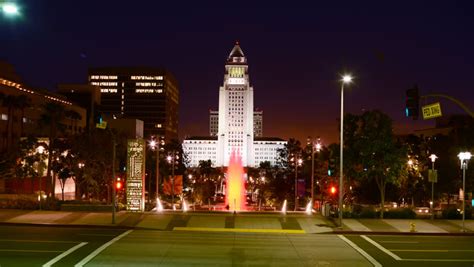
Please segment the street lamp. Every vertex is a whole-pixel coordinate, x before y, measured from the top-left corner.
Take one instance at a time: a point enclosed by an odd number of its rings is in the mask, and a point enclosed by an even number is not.
[[[19,14],[19,10],[18,6],[14,3],[10,2],[6,2],[8,3],[1,4],[2,10],[5,15],[11,16],[15,16]]]
[[[297,211],[298,201],[298,193],[297,195],[298,190],[297,186],[297,182],[298,166],[301,166],[303,161],[301,158],[292,157],[291,160],[292,161],[294,161],[295,165],[295,200],[294,211]]]
[[[174,186],[174,178],[175,164],[177,159],[178,161],[179,157],[174,150],[172,153],[172,154],[167,156],[167,160],[172,166],[172,175],[171,179],[172,183],[171,193],[172,197],[172,207],[174,211]]]
[[[39,208],[41,211],[42,207],[42,177],[43,173],[39,173]],[[39,145],[36,149],[37,153],[38,153],[42,155],[45,151],[45,147],[41,145]]]
[[[428,157],[431,159],[432,165],[432,177],[429,177],[430,180],[431,178],[432,186],[432,190],[430,206],[431,210],[431,219],[434,219],[434,187],[435,177],[434,179],[435,173],[435,169],[434,165],[437,158],[439,158],[434,154],[432,154]]]
[[[353,78],[351,75],[347,74],[342,76],[341,83],[341,94],[340,125],[340,169],[339,190],[339,201],[338,206],[339,204],[339,227],[342,228],[342,216],[343,194],[343,137],[344,105],[344,86],[345,84],[349,84],[352,82]]]
[[[159,211],[159,148],[160,150],[159,142],[159,136],[157,141],[153,139],[149,142],[150,147],[156,151],[156,168],[155,173],[156,191],[155,195],[156,201],[156,211]]]
[[[314,156],[315,150],[319,153],[322,147],[320,142],[320,138],[318,136],[317,141],[315,145],[314,140],[307,140],[311,142],[311,155],[312,159],[311,172],[311,209],[313,208],[314,198]]]
[[[470,152],[462,152],[458,154],[458,158],[460,159],[461,164],[461,168],[463,171],[463,190],[462,209],[462,232],[465,232],[465,195],[466,197],[465,190],[465,173],[467,168],[468,162],[472,156]]]

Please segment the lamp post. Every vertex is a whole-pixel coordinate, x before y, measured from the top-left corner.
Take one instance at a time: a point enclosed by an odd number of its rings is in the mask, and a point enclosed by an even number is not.
[[[150,141],[150,147],[156,151],[156,167],[155,171],[156,193],[155,192],[156,200],[156,211],[159,211],[159,148],[160,150],[159,142],[159,138],[158,136],[158,141],[154,140],[154,139]]]
[[[298,190],[297,185],[298,185],[297,181],[298,173],[298,166],[301,166],[303,161],[301,158],[296,158],[296,156],[291,158],[291,161],[294,161],[295,167],[295,200],[294,211],[297,211],[298,203]]]
[[[172,199],[172,207],[174,211],[174,179],[175,163],[178,158],[179,160],[179,157],[177,156],[175,151],[173,151],[172,154],[167,157],[168,162],[172,165],[172,175],[171,179],[172,183],[171,191]]]
[[[340,169],[339,190],[339,201],[338,206],[339,204],[339,227],[342,228],[342,216],[343,194],[343,137],[344,105],[344,85],[346,84],[350,84],[352,81],[353,77],[347,74],[342,76],[341,83],[341,94],[340,125]]]
[[[316,145],[313,140],[309,139],[309,140],[311,143],[311,156],[312,160],[311,171],[311,207],[313,207],[314,199],[314,177],[315,159],[314,155],[315,151],[319,153],[321,149],[320,139],[318,136],[317,140]]]
[[[39,208],[41,211],[42,207],[42,177],[43,173],[39,173]],[[42,155],[44,153],[45,149],[45,147],[41,145],[36,148],[37,152]]]
[[[463,171],[463,190],[462,209],[462,232],[465,232],[465,195],[466,197],[465,188],[465,175],[468,163],[468,162],[472,156],[470,152],[462,152],[458,154],[458,158],[460,159],[461,164],[461,168]]]
[[[429,158],[431,159],[432,165],[432,176],[434,177],[430,177],[432,184],[431,200],[430,204],[431,214],[431,218],[433,221],[434,217],[434,181],[435,169],[434,165],[437,158],[438,158],[435,154],[431,154]]]

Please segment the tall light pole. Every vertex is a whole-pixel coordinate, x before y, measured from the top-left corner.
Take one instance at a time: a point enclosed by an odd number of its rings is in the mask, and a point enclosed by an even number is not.
[[[314,155],[315,151],[319,153],[321,149],[320,139],[318,136],[316,144],[314,142],[310,137],[308,141],[312,142],[311,143],[311,154],[312,158],[311,173],[311,207],[313,207],[314,199],[314,177],[315,159]]]
[[[432,165],[432,177],[430,177],[432,184],[432,190],[430,206],[431,210],[431,219],[434,219],[434,183],[435,169],[434,165],[437,158],[438,158],[435,154],[431,154],[429,158],[431,159]]]
[[[159,211],[159,151],[160,147],[159,145],[160,141],[158,136],[158,141],[154,140],[154,139],[150,141],[150,147],[156,151],[156,162],[155,177],[156,187],[155,191],[156,205],[156,211]]]
[[[297,186],[298,184],[297,182],[298,166],[301,166],[303,161],[301,158],[297,158],[295,155],[292,159],[291,157],[291,161],[294,161],[295,167],[295,200],[294,211],[297,211],[298,201],[298,190]]]
[[[172,183],[171,193],[172,197],[172,207],[174,211],[174,186],[175,188],[174,184],[175,180],[174,182],[175,165],[175,161],[180,158],[177,156],[175,151],[173,151],[172,154],[167,157],[168,162],[172,165],[172,175],[171,179]]]
[[[465,173],[467,168],[468,162],[472,156],[470,152],[462,152],[458,154],[458,158],[460,159],[461,164],[461,168],[463,171],[463,190],[462,209],[462,232],[465,232],[465,199],[466,195],[465,190]]]
[[[41,211],[42,207],[42,178],[43,173],[39,173],[39,208]],[[36,148],[37,152],[42,155],[44,153],[45,149],[45,147],[41,145]]]
[[[343,196],[343,137],[344,105],[344,85],[346,84],[350,84],[352,81],[353,77],[347,74],[342,76],[341,83],[341,94],[340,125],[340,169],[339,190],[339,227],[342,228],[342,216]]]

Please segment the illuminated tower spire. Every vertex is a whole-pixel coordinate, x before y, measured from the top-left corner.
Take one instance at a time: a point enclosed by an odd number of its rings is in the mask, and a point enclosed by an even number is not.
[[[253,150],[253,140],[254,136],[253,121],[253,89],[250,85],[249,80],[247,60],[242,50],[238,41],[237,41],[234,46],[229,55],[226,62],[225,69],[224,81],[219,91],[219,114],[217,160],[217,166],[228,166],[231,153],[236,150],[242,160],[243,166],[253,166],[254,161]]]

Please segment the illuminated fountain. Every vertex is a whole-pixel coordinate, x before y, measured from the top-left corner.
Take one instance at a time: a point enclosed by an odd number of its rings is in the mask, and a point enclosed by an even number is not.
[[[285,199],[283,204],[281,212],[285,214],[286,214],[287,210],[287,200]]]
[[[235,151],[233,151],[230,158],[227,172],[226,185],[226,206],[228,206],[230,211],[240,211],[245,210],[246,198],[246,192],[244,180],[244,171],[242,165],[241,157],[237,155]]]

